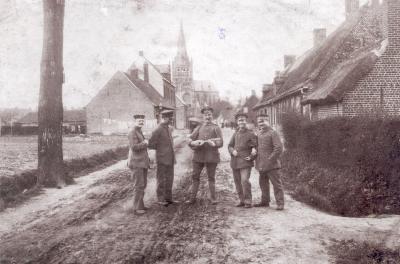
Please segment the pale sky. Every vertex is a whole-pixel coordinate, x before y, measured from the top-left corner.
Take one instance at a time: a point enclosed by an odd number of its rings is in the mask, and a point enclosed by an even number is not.
[[[329,34],[344,21],[344,0],[172,0],[66,0],[64,39],[64,64],[66,79],[63,90],[65,108],[84,107],[90,100],[118,70],[125,71],[137,57],[139,50],[143,50],[146,57],[156,64],[167,63],[172,60],[175,54],[180,21],[183,21],[188,54],[194,59],[194,79],[206,79],[214,82],[222,97],[227,97],[235,103],[240,97],[249,96],[253,88],[260,96],[263,83],[270,83],[276,70],[282,70],[284,54],[300,55],[312,47],[312,32],[314,28],[326,27]],[[0,108],[9,107],[37,107],[39,88],[43,17],[41,0],[0,0]]]

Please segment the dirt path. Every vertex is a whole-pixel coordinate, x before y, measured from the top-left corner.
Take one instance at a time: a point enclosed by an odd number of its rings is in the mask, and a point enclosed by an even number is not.
[[[78,183],[63,190],[48,190],[25,205],[0,213],[0,263],[327,263],[334,262],[327,249],[336,239],[351,239],[385,241],[389,247],[399,244],[400,232],[399,228],[400,216],[393,216],[382,218],[345,218],[329,215],[312,209],[287,197],[286,210],[279,212],[272,208],[257,208],[247,209],[234,207],[236,196],[227,153],[225,146],[221,153],[222,161],[217,170],[217,187],[219,204],[215,206],[208,203],[206,177],[202,177],[198,204],[191,206],[183,204],[166,207],[159,207],[155,202],[155,170],[150,170],[148,186],[146,190],[145,203],[151,208],[146,215],[138,217],[132,214],[132,185],[129,179],[129,172],[125,167],[125,162],[118,163],[108,168],[78,179]],[[185,146],[177,150],[178,164],[175,169],[174,197],[180,201],[188,197],[191,150]],[[253,200],[258,201],[260,196],[257,173],[253,170],[252,179]],[[232,132],[227,130],[224,133],[226,142]]]
[[[390,248],[394,248],[400,244],[400,216],[389,216],[378,218],[348,218],[330,215],[313,209],[306,205],[296,201],[286,194],[286,211],[276,211],[274,201],[269,208],[255,208],[249,209],[229,207],[227,224],[230,228],[224,232],[227,236],[229,256],[228,263],[283,263],[287,264],[312,263],[330,263],[335,260],[328,254],[328,247],[334,242],[343,239],[353,239],[361,241],[372,241],[379,244],[384,243]],[[260,200],[261,194],[258,183],[258,173],[253,169],[251,177],[252,191],[255,203]],[[236,195],[234,195],[233,178],[228,176],[228,183],[231,187],[231,204],[237,203]],[[225,173],[231,173],[228,163],[224,162],[220,168]],[[223,152],[223,158],[226,162],[229,158],[227,152]],[[230,136],[226,132],[226,137]]]

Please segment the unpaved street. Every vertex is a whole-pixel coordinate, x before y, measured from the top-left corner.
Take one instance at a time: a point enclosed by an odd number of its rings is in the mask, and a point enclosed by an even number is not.
[[[354,239],[384,242],[390,247],[398,245],[400,236],[399,224],[400,216],[389,216],[382,218],[346,218],[325,214],[293,200],[287,196],[286,209],[281,212],[274,210],[275,204],[268,208],[255,208],[247,209],[234,207],[236,196],[230,169],[226,145],[221,151],[222,161],[217,170],[217,186],[219,205],[212,205],[208,203],[206,178],[202,177],[199,202],[192,206],[183,204],[160,208],[155,202],[155,170],[151,169],[144,202],[151,207],[145,216],[135,216],[132,212],[132,185],[124,161],[98,172],[79,178],[76,185],[69,186],[61,190],[47,190],[41,195],[16,208],[9,208],[0,214],[0,263],[330,263],[335,260],[328,253],[328,248],[335,240],[346,239]],[[189,191],[191,150],[183,143],[177,147],[177,163],[175,170],[174,196],[178,200],[185,200]],[[253,198],[257,202],[260,196],[257,173],[253,170],[252,179]],[[224,134],[226,143],[232,132],[225,129]]]

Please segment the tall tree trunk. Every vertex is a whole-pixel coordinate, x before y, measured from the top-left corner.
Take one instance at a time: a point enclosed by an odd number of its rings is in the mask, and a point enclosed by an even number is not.
[[[48,187],[58,187],[67,184],[69,180],[64,168],[63,160],[62,137],[63,106],[62,101],[63,69],[63,35],[64,13],[64,0],[43,0],[44,21],[43,44],[41,66],[40,92],[39,96],[38,117],[39,128],[38,141],[38,184]]]

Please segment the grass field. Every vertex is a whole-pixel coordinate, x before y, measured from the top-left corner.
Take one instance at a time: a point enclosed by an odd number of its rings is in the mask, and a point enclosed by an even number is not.
[[[0,137],[0,176],[12,175],[27,169],[34,169],[37,165],[37,136],[17,137],[3,136],[5,137]],[[127,145],[128,143],[126,136],[90,136],[85,138],[76,136],[78,137],[64,137],[63,142],[64,160],[81,157],[85,157],[105,150]]]

